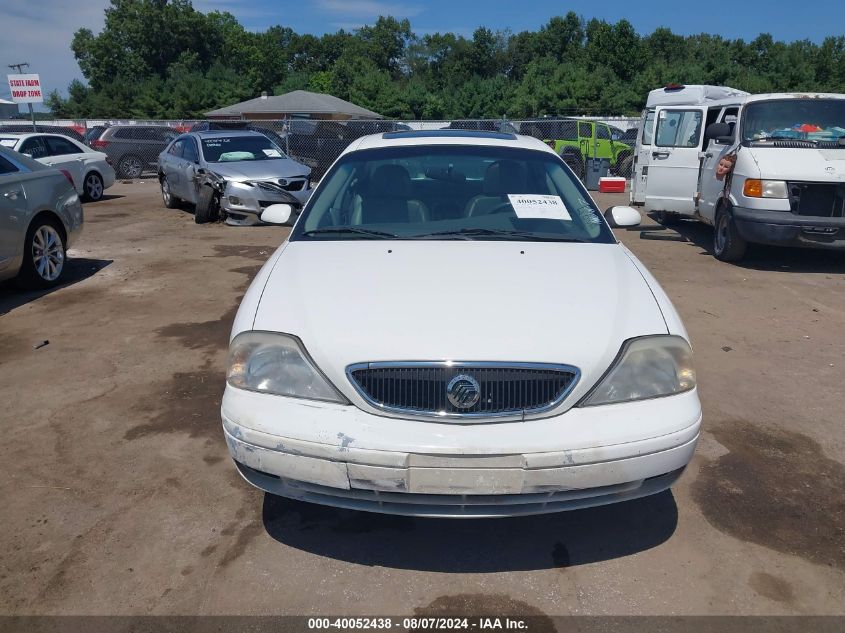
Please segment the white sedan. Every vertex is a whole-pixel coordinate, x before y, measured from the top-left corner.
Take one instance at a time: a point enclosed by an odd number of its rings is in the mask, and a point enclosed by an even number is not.
[[[68,137],[56,134],[34,133],[0,133],[0,144],[33,158],[41,163],[69,173],[78,194],[87,201],[98,201],[103,197],[104,191],[115,183],[115,172],[106,153],[96,151],[77,141]]]
[[[638,259],[614,238],[609,225],[636,226],[641,218],[631,207],[614,207],[603,217],[580,182],[553,151],[538,140],[503,133],[439,130],[379,134],[354,141],[323,178],[286,240],[257,275],[241,303],[230,339],[227,381],[221,409],[225,440],[237,467],[246,481],[272,494],[334,506],[378,512],[437,517],[488,517],[553,512],[633,499],[665,490],[676,481],[694,454],[702,418],[688,335],[668,297]],[[265,222],[286,223],[292,215],[288,205],[272,205],[261,214]]]

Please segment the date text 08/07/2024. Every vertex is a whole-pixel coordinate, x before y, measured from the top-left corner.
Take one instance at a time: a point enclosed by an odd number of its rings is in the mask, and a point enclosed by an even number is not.
[[[309,618],[307,624],[309,630],[333,629],[384,630],[400,629],[405,630],[443,630],[456,629],[469,630],[473,629],[482,630],[527,630],[529,626],[525,619],[502,617],[450,618],[438,617],[407,617],[400,620],[387,617],[349,617],[342,618]]]

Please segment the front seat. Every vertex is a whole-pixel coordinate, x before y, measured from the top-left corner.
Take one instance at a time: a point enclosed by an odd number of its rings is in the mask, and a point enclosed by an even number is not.
[[[399,165],[387,164],[379,167],[373,172],[361,197],[360,204],[353,214],[352,225],[366,224],[389,223],[426,222],[429,217],[428,209],[422,201],[411,198],[412,193],[410,176],[406,169]]]
[[[527,183],[527,175],[525,167],[522,163],[511,160],[498,160],[487,167],[483,182],[483,193],[472,198],[468,204],[467,211],[467,217],[486,215],[509,200],[506,194],[522,194],[529,193]]]

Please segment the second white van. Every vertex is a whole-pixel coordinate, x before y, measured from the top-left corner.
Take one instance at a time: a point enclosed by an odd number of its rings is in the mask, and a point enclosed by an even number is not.
[[[659,221],[666,222],[678,217],[693,217],[714,227],[713,254],[722,261],[738,261],[744,257],[748,243],[845,249],[845,94],[787,93],[753,95],[729,88],[710,86],[669,86],[650,93],[638,137],[630,202],[656,214]]]

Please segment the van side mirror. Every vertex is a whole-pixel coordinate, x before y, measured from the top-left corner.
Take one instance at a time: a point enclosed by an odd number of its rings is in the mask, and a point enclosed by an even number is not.
[[[264,209],[260,217],[261,221],[269,224],[284,225],[290,223],[291,217],[293,213],[292,205],[281,203],[271,205]]]
[[[731,126],[726,123],[712,123],[705,129],[705,147],[709,142],[710,140],[714,140],[718,143],[723,144],[730,144],[733,140],[733,136]]]
[[[638,226],[641,221],[641,216],[639,211],[629,206],[616,206],[608,208],[604,215],[609,224],[613,228],[622,228]]]

